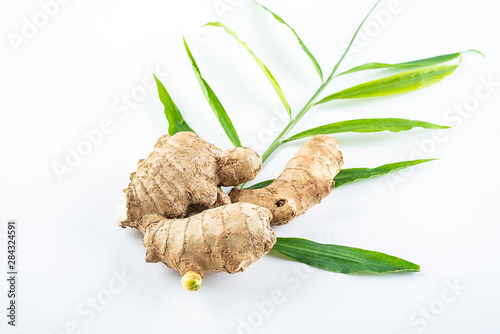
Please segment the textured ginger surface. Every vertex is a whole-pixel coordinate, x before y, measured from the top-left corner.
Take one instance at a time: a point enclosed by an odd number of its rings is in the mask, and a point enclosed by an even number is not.
[[[288,163],[282,173],[269,185],[260,189],[240,189],[234,188],[230,193],[232,202],[240,202],[251,203],[268,208],[272,213],[273,217],[271,225],[283,225],[305,212],[313,206],[321,202],[321,200],[330,194],[334,187],[334,178],[340,170],[343,164],[343,156],[336,139],[325,135],[317,135],[308,140]]]
[[[234,273],[242,271],[252,263],[268,253],[276,241],[276,235],[270,226],[271,214],[269,210],[252,204],[242,203],[236,203],[210,209],[183,219],[166,219],[158,215],[147,216],[142,222],[142,228],[145,232],[143,244],[146,248],[146,262],[162,262],[182,275],[191,272],[197,273],[202,276],[211,272],[223,272]]]
[[[137,171],[130,175],[131,182],[124,192],[123,207],[119,222],[120,226],[138,227],[140,220],[146,215],[157,214],[166,218],[182,218],[201,211],[231,203],[229,197],[218,186],[235,186],[253,179],[261,169],[262,160],[256,152],[248,148],[235,148],[224,151],[207,142],[200,139],[193,132],[180,132],[172,136],[164,135],[158,139],[151,154],[145,159],[139,161]]]

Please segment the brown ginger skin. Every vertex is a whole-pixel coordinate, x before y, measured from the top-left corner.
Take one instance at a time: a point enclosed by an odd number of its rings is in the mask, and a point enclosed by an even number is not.
[[[204,211],[183,219],[166,219],[158,215],[151,215],[144,218],[138,227],[144,234],[143,244],[146,248],[146,262],[162,262],[183,275],[182,283],[187,290],[196,291],[201,285],[201,279],[206,273],[217,272],[223,272],[234,273],[243,271],[252,263],[268,253],[276,241],[276,235],[270,226],[271,214],[269,210],[252,204],[244,203],[235,203]]]
[[[119,225],[123,227],[137,227],[143,217],[147,215],[157,214],[166,218],[183,218],[191,214],[230,203],[229,198],[218,186],[235,186],[253,179],[261,169],[262,160],[256,152],[248,148],[234,148],[224,151],[207,142],[203,141],[191,132],[180,132],[172,136],[164,135],[158,139],[151,154],[145,159],[139,161],[137,171],[129,176],[131,180],[128,188],[124,190],[123,209],[124,213],[119,220]]]
[[[308,140],[304,145],[287,164],[282,173],[269,185],[260,189],[240,189],[234,188],[230,193],[232,202],[240,202],[251,203],[268,208],[272,213],[273,217],[271,225],[281,225],[286,224],[296,217],[302,214],[330,194],[334,187],[334,178],[340,170],[343,164],[343,158],[337,139],[323,135],[317,135]]]

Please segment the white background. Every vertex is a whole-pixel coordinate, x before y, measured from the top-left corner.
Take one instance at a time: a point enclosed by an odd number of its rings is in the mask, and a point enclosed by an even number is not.
[[[275,228],[278,236],[292,236],[386,252],[422,265],[421,273],[381,275],[344,275],[308,268],[270,253],[241,274],[207,274],[201,291],[187,294],[179,284],[180,275],[161,264],[146,264],[139,231],[117,228],[112,215],[137,159],[145,157],[168,126],[155,89],[151,89],[151,71],[159,75],[191,126],[204,138],[223,148],[231,147],[203,97],[182,46],[182,33],[186,37],[202,71],[230,115],[243,142],[263,152],[284,108],[249,53],[219,29],[199,27],[208,21],[221,20],[238,32],[276,76],[296,113],[320,84],[314,69],[288,30],[247,0],[219,1],[66,1],[46,23],[38,0],[2,2],[0,6],[1,60],[0,138],[1,144],[0,178],[1,268],[6,273],[6,220],[18,220],[18,327],[6,325],[7,283],[0,279],[1,333],[299,333],[319,330],[340,333],[500,333],[497,317],[499,306],[499,186],[498,167],[500,75],[498,42],[500,3],[495,0],[460,1],[400,0],[391,13],[385,0],[362,32],[367,38],[357,43],[342,69],[371,61],[399,62],[475,48],[485,53],[487,58],[468,52],[455,74],[429,89],[393,97],[331,103],[311,111],[295,131],[336,121],[368,117],[402,117],[455,126],[445,131],[416,129],[410,132],[338,135],[347,168],[370,167],[403,160],[440,157],[438,161],[415,167],[411,170],[341,187],[316,207],[286,226]],[[277,0],[264,2],[297,30],[328,74],[358,25],[375,1],[320,1]],[[68,152],[86,144],[86,133],[94,131],[107,122],[109,130],[91,146],[89,153],[58,178],[53,164],[66,164]],[[280,149],[267,163],[257,180],[275,177],[302,143],[296,142]],[[363,73],[334,81],[328,93],[377,77],[382,73]],[[39,27],[16,48],[9,40],[36,16]],[[125,272],[125,281],[116,280],[116,274]],[[124,100],[133,95],[129,108]]]

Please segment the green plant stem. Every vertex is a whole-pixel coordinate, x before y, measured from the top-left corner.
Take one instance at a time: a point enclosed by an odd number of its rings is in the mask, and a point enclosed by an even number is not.
[[[358,34],[364,23],[370,15],[380,2],[379,0],[372,8],[366,16],[358,27],[348,46],[339,61],[337,62],[327,80],[320,86],[307,103],[297,115],[296,117],[292,119],[263,154],[262,157],[264,163],[274,151],[282,144],[285,139],[285,137],[302,118],[315,104],[317,98],[330,83],[335,76],[337,70],[344,59]]]
[[[315,103],[317,98],[326,87],[331,80],[329,77],[328,80],[323,83],[314,94],[307,103],[297,115],[296,117],[292,119],[263,154],[262,157],[263,162],[267,160],[267,159],[283,142],[288,134],[293,128],[309,110],[313,107]]]
[[[321,85],[312,96],[307,103],[296,116],[296,117],[291,120],[283,130],[277,137],[264,153],[262,157],[263,162],[282,144],[288,134],[293,128],[302,118],[315,104],[317,98],[330,83],[335,76],[336,71],[342,62],[346,55],[359,30],[359,28],[351,41],[351,42],[337,64],[336,64],[331,73],[325,82],[321,84]]]

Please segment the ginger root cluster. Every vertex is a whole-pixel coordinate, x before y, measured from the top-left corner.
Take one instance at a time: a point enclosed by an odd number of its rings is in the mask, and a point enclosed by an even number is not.
[[[173,136],[165,135],[159,138],[152,152],[146,159],[138,161],[137,171],[130,175],[131,182],[125,190],[117,215],[118,225],[136,228],[143,233],[147,262],[162,262],[182,275],[181,282],[186,289],[192,291],[198,290],[206,273],[217,272],[237,273],[243,270],[270,251],[276,241],[276,235],[270,225],[283,225],[318,203],[332,191],[334,186],[333,179],[343,165],[342,154],[335,139],[327,136],[315,136],[308,141],[288,163],[279,177],[268,186],[260,189],[243,189],[233,188],[229,196],[221,190],[220,186],[235,186],[254,179],[261,168],[262,158],[251,148],[235,148],[224,151],[188,132],[179,132]]]

